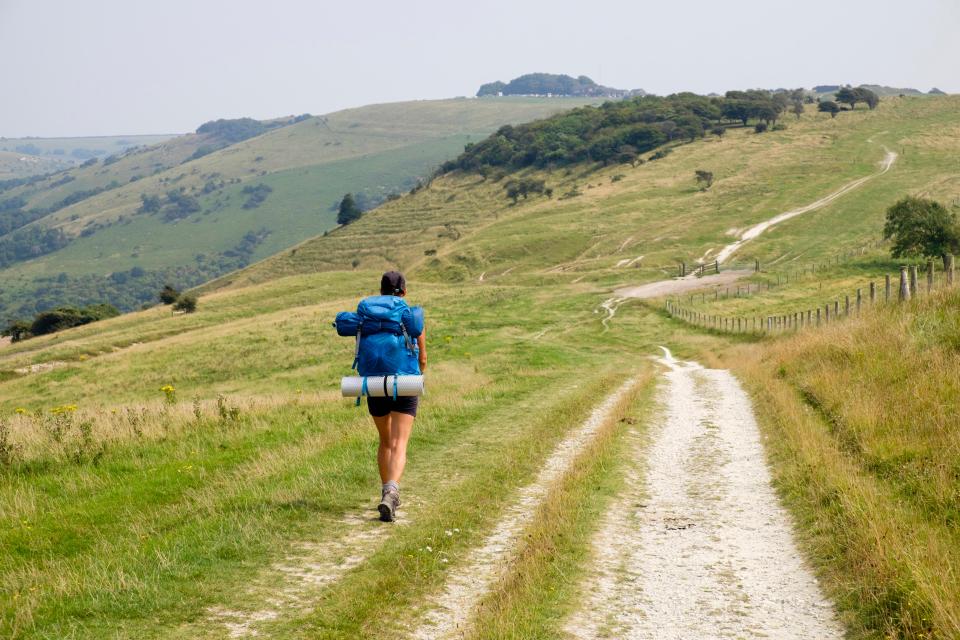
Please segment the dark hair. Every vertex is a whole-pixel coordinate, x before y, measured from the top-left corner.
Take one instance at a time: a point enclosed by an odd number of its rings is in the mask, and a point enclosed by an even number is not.
[[[404,276],[400,273],[396,271],[388,271],[381,277],[380,291],[382,295],[399,295],[405,292],[406,284]]]

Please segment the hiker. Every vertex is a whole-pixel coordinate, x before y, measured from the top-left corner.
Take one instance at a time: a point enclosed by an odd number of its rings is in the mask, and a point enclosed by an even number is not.
[[[427,363],[422,308],[408,306],[404,299],[406,295],[406,282],[404,276],[395,270],[383,273],[380,286],[381,295],[368,297],[360,302],[356,313],[348,312],[338,314],[335,324],[339,335],[357,335],[356,357],[353,365],[364,379],[361,396],[367,395],[367,407],[379,433],[377,460],[382,486],[381,500],[378,506],[381,521],[389,522],[394,520],[397,509],[400,505],[399,484],[406,462],[406,451],[418,407],[419,396],[398,396],[396,376],[422,375]],[[371,396],[367,389],[367,376],[394,376],[393,394],[388,393],[387,378],[383,379],[383,396]]]

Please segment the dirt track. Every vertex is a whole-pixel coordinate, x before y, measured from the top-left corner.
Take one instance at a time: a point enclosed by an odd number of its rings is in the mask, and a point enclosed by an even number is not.
[[[892,167],[899,154],[886,149],[886,154],[880,164],[881,168],[879,172],[853,181],[834,192],[812,203],[779,214],[765,221],[752,226],[739,234],[739,239],[720,250],[715,259],[722,264],[747,242],[754,239],[771,227],[792,218],[825,206],[834,200],[855,189],[872,179],[885,173]]]
[[[667,350],[660,362],[668,368],[662,394],[663,414],[645,446],[635,434],[645,459],[629,472],[625,490],[608,512],[594,541],[594,574],[585,587],[586,599],[566,627],[574,638],[710,639],[715,638],[842,639],[843,633],[828,602],[794,546],[789,519],[773,492],[759,433],[749,399],[729,372],[676,361]]]
[[[432,602],[425,621],[411,636],[417,640],[432,640],[461,637],[483,596],[489,591],[508,567],[523,530],[537,513],[536,506],[546,499],[549,488],[570,468],[578,454],[590,442],[621,400],[635,384],[636,380],[628,380],[596,407],[590,416],[559,443],[553,452],[545,461],[535,481],[521,489],[516,500],[509,506],[493,531],[480,546],[472,549],[464,563],[448,576],[444,591]]]

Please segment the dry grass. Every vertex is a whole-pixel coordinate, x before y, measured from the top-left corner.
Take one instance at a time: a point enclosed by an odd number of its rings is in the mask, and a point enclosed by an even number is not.
[[[801,521],[809,549],[852,628],[863,637],[948,638],[960,636],[960,537],[956,528],[960,521],[960,431],[956,430],[960,398],[960,318],[956,312],[960,296],[955,290],[905,305],[891,307],[855,320],[769,344],[744,347],[734,352],[733,366],[748,380],[770,439],[779,489]]]

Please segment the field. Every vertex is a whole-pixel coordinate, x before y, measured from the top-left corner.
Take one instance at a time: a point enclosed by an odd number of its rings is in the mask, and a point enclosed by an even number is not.
[[[274,637],[278,638],[437,637],[458,626],[470,638],[581,637],[595,585],[624,583],[626,568],[605,564],[601,533],[625,505],[634,511],[657,499],[656,487],[643,488],[674,392],[688,384],[699,394],[730,380],[678,366],[658,349],[734,372],[750,395],[777,492],[789,512],[804,557],[850,638],[948,638],[960,633],[960,590],[955,580],[956,434],[949,429],[957,396],[955,291],[791,337],[724,336],[669,319],[660,300],[623,300],[608,314],[614,289],[673,276],[680,259],[691,264],[731,241],[730,234],[877,172],[885,146],[900,154],[893,168],[830,204],[772,228],[740,249],[729,266],[765,264],[754,285],[817,263],[823,269],[749,298],[696,302],[725,313],[792,308],[895,268],[877,242],[885,208],[904,193],[923,193],[951,203],[958,198],[956,98],[885,99],[877,110],[841,114],[836,120],[809,112],[780,132],[733,129],[723,138],[676,146],[668,157],[644,164],[541,173],[554,195],[510,203],[500,182],[469,175],[446,175],[343,228],[306,241],[202,287],[198,313],[178,316],[158,307],[0,348],[0,455],[0,553],[9,560],[0,574],[0,630],[11,637]],[[381,270],[392,265],[408,273],[411,301],[428,309],[429,385],[411,442],[401,519],[394,527],[374,521],[376,436],[365,410],[338,396],[339,377],[348,373],[354,345],[329,327],[334,314],[374,291]],[[715,477],[692,476],[686,499],[736,496],[718,483],[725,465],[708,436],[728,406],[696,396],[707,432],[690,449]],[[672,536],[712,531],[710,522],[680,512],[666,522]],[[712,169],[718,180],[707,192],[698,191],[692,173]],[[275,167],[275,198],[298,169]],[[722,590],[735,592],[750,579],[732,568]],[[610,636],[625,632],[612,617],[597,626]]]
[[[22,178],[34,175],[58,171],[70,167],[73,163],[52,158],[46,158],[8,151],[0,151],[0,180]]]
[[[72,164],[78,164],[90,157],[104,157],[122,152],[134,146],[150,146],[159,144],[175,136],[174,134],[160,135],[104,136],[47,138],[32,137],[22,138],[0,138],[0,151],[18,152],[18,146],[25,153],[46,158],[62,159]]]
[[[466,142],[485,136],[500,125],[532,119],[582,104],[587,100],[521,98],[500,100],[445,100],[375,105],[309,118],[191,160],[195,154],[221,142],[207,134],[186,134],[100,162],[3,192],[1,200],[24,198],[24,209],[52,207],[57,210],[31,223],[31,227],[60,228],[73,240],[63,249],[3,269],[0,274],[8,285],[0,296],[0,316],[10,315],[49,283],[42,280],[66,273],[70,278],[103,277],[137,267],[166,276],[180,286],[189,286],[223,271],[194,262],[199,253],[208,266],[222,260],[250,231],[266,237],[246,259],[258,259],[336,226],[334,208],[346,192],[355,192],[374,204],[391,194],[407,191],[442,161],[459,153]],[[173,189],[196,199],[199,209],[171,220],[161,215],[139,213],[143,196],[163,196]],[[259,206],[243,208],[249,197],[241,190],[262,184],[274,189]],[[73,204],[57,209],[64,199],[83,192],[93,193]],[[144,301],[152,296],[151,291],[137,291]],[[105,301],[101,299],[67,300],[76,303]],[[183,276],[193,268],[195,277]],[[139,286],[132,280],[127,288]]]

